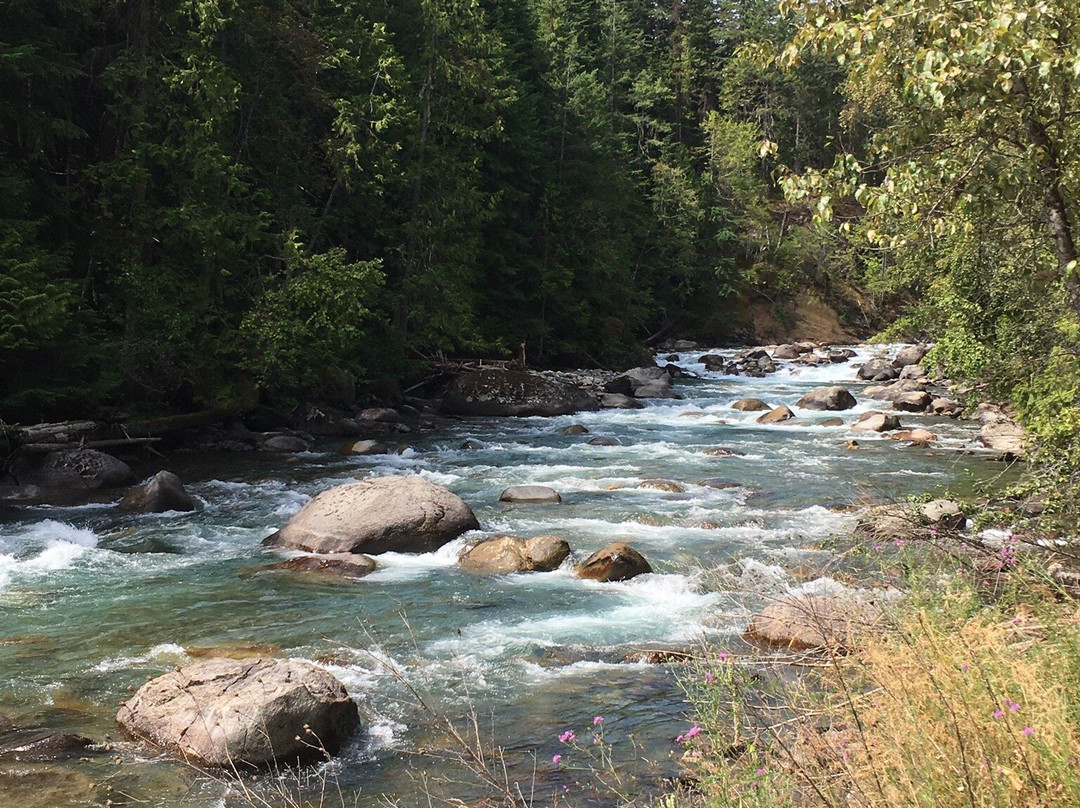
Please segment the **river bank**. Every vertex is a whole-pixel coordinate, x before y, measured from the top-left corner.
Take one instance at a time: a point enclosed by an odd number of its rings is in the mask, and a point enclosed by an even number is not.
[[[774,373],[728,375],[725,369],[747,351],[684,351],[659,357],[691,372],[672,381],[673,398],[641,399],[644,409],[607,409],[553,417],[432,419],[432,428],[391,434],[391,454],[340,455],[340,438],[324,437],[302,452],[193,453],[169,458],[201,508],[191,513],[124,514],[108,503],[24,508],[4,513],[2,529],[4,640],[0,645],[1,709],[19,724],[81,732],[96,742],[88,762],[45,763],[41,783],[61,768],[87,789],[48,792],[43,805],[101,804],[104,786],[179,807],[229,803],[220,784],[127,742],[105,750],[118,703],[147,678],[208,654],[269,655],[313,661],[335,674],[359,703],[366,727],[331,768],[342,787],[374,805],[379,794],[406,800],[415,793],[413,758],[419,751],[446,747],[412,706],[388,662],[455,716],[476,709],[500,744],[517,753],[515,774],[532,777],[527,749],[549,760],[562,730],[604,714],[609,739],[634,735],[657,764],[642,777],[676,776],[680,751],[671,741],[687,729],[684,700],[667,668],[645,662],[653,651],[681,651],[703,640],[735,644],[754,612],[775,593],[823,585],[818,569],[843,579],[828,538],[853,526],[858,506],[948,489],[967,490],[1002,473],[997,454],[977,443],[980,424],[927,413],[899,413],[904,426],[923,428],[938,438],[920,445],[850,428],[861,414],[887,408],[857,379],[855,366],[900,349],[854,346],[850,363],[774,359]],[[260,545],[318,491],[362,476],[419,474],[461,496],[476,512],[482,529],[433,553],[379,555],[376,571],[354,586],[266,571],[273,559]],[[503,534],[564,536],[572,547],[571,565],[551,573],[476,578],[457,569],[457,555],[469,540]],[[627,541],[646,555],[655,572],[624,583],[602,584],[574,577],[572,564],[615,539]],[[855,394],[856,406],[841,413],[798,408],[796,403],[814,389],[843,383]],[[562,494],[559,506],[499,503],[500,492],[510,485],[547,485]],[[800,417],[775,424],[758,424],[761,413],[731,407],[750,397],[792,408]],[[557,767],[542,766],[534,777],[545,790],[571,783]],[[723,357],[721,371],[695,360],[711,354]],[[433,761],[434,774],[450,775],[452,765]]]

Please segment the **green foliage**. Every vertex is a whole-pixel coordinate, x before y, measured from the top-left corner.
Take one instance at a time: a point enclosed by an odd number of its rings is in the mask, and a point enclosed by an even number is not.
[[[367,327],[373,317],[372,306],[384,281],[379,262],[348,262],[344,249],[336,248],[324,253],[298,257],[290,262],[289,272],[276,285],[265,292],[242,322],[240,330],[245,346],[245,365],[265,388],[276,390],[301,391],[315,389],[342,369],[359,377],[366,369],[356,365],[355,358],[361,353]]]
[[[17,394],[40,352],[82,344],[86,386],[104,403],[180,408],[213,403],[247,371],[266,384],[298,391],[311,378],[300,355],[328,355],[333,366],[360,369],[371,357],[342,353],[377,341],[419,358],[437,353],[517,354],[523,342],[531,364],[615,364],[638,360],[643,340],[675,330],[718,330],[739,295],[773,289],[776,278],[795,289],[808,255],[784,237],[788,227],[769,209],[770,170],[778,157],[795,165],[828,163],[831,117],[811,113],[837,105],[836,68],[822,60],[793,75],[773,69],[757,75],[740,48],[758,38],[782,47],[795,29],[777,16],[774,0],[681,0],[666,7],[642,0],[403,0],[331,0],[315,4],[291,0],[17,1],[0,7],[1,156],[3,296],[0,305],[0,366],[8,370],[5,393]],[[360,290],[366,315],[347,325],[317,327],[290,353],[283,336],[303,330],[276,310],[290,295],[305,296],[296,278],[334,274],[330,266],[372,266],[379,261],[384,291]],[[306,244],[310,266],[295,258],[294,243]],[[40,389],[71,386],[49,374]],[[263,360],[250,353],[256,343],[270,351]]]

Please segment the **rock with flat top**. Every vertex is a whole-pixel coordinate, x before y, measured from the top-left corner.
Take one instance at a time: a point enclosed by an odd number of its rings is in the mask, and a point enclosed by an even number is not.
[[[167,750],[193,764],[219,767],[258,767],[324,758],[323,752],[335,754],[360,724],[358,709],[338,679],[312,664],[296,660],[262,659],[240,660],[217,658],[179,668],[144,684],[119,710],[116,722],[131,736]]]
[[[1003,455],[1011,457],[1022,457],[1025,453],[1025,440],[1023,428],[1014,422],[1002,419],[985,423],[980,432],[978,439],[985,446]]]
[[[347,581],[357,580],[368,575],[376,569],[376,562],[370,557],[355,553],[336,553],[328,554],[303,555],[270,565],[268,569],[312,574],[328,578],[335,578]]]
[[[858,600],[844,595],[804,595],[786,596],[772,602],[753,618],[745,633],[747,639],[769,645],[795,650],[850,647],[854,638],[875,628],[882,622],[882,608],[873,601]]]
[[[948,529],[961,529],[966,525],[967,520],[957,503],[946,499],[936,499],[924,504],[920,511],[924,520],[932,526]]]
[[[340,486],[323,491],[310,501],[280,530],[263,541],[264,546],[289,548],[318,553],[339,553],[430,552],[480,525],[471,509],[453,493],[417,475],[379,477]]]
[[[519,486],[511,486],[503,490],[499,498],[499,502],[524,503],[534,503],[556,504],[561,503],[561,497],[559,493],[549,487],[540,485],[521,485]]]

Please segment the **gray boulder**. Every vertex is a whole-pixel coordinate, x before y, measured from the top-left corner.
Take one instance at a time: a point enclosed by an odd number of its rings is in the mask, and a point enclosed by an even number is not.
[[[287,453],[297,453],[307,451],[309,447],[307,442],[295,435],[280,434],[268,437],[260,444],[259,448],[264,451],[270,452]]]
[[[813,390],[804,395],[795,405],[803,409],[837,411],[850,409],[856,406],[857,402],[853,395],[845,388],[841,386],[832,386]]]
[[[928,346],[919,344],[903,347],[897,354],[892,364],[896,368],[904,368],[911,365],[915,365],[921,362],[928,352]]]
[[[896,378],[896,372],[887,359],[881,358],[876,358],[867,361],[859,367],[857,374],[857,378],[861,380],[873,380],[885,373],[887,379]]]
[[[196,511],[196,504],[177,475],[168,471],[160,471],[145,484],[129,492],[120,503],[121,510],[137,513],[157,513],[171,511]]]
[[[570,553],[569,544],[559,536],[541,536],[525,539],[512,536],[499,536],[481,542],[465,550],[458,560],[462,568],[473,573],[494,575],[516,573],[551,571],[558,568]]]
[[[125,486],[136,482],[135,475],[127,464],[112,456],[93,449],[70,449],[48,453],[39,466],[28,474],[19,475],[23,484],[39,486],[43,488],[62,488],[92,490]]]
[[[319,553],[340,553],[427,552],[438,548],[465,532],[480,527],[471,509],[453,493],[416,475],[375,478],[332,488],[320,493],[308,503],[281,529],[264,540],[264,546],[296,549]]]
[[[772,358],[780,360],[790,360],[797,359],[800,355],[799,351],[793,344],[783,344],[778,346],[772,353]]]
[[[582,578],[607,582],[627,580],[642,574],[651,573],[652,569],[646,559],[636,550],[625,543],[618,542],[611,544],[592,554],[583,562],[575,568],[576,574]]]
[[[450,414],[474,416],[553,416],[600,409],[594,398],[581,388],[547,378],[539,374],[526,371],[490,369],[461,374],[449,386],[442,402],[443,411]]]
[[[256,766],[320,759],[325,752],[335,754],[360,724],[358,709],[339,680],[327,672],[303,661],[267,659],[239,660],[218,658],[183,667],[148,682],[118,710],[117,723],[131,736],[166,749],[192,763],[219,767]]]
[[[561,503],[561,497],[559,493],[549,487],[540,485],[522,485],[520,486],[512,486],[504,489],[499,498],[499,502],[526,503],[541,503],[556,504]]]

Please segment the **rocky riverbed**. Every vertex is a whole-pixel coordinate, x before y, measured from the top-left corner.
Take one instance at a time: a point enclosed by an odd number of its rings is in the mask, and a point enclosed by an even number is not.
[[[150,679],[209,660],[292,660],[331,675],[359,708],[359,728],[335,746],[334,762],[312,772],[331,777],[362,804],[378,804],[378,796],[413,801],[416,754],[447,743],[412,697],[419,692],[452,717],[477,709],[497,742],[513,751],[513,774],[549,790],[573,785],[563,770],[544,765],[534,774],[529,750],[550,761],[557,734],[604,714],[607,738],[625,745],[631,733],[657,763],[645,779],[677,771],[676,737],[686,728],[681,695],[665,665],[704,640],[734,647],[766,603],[858,589],[828,551],[830,536],[855,529],[861,509],[912,495],[965,489],[1000,472],[1025,449],[1006,413],[987,406],[967,420],[916,346],[827,346],[806,344],[727,350],[672,344],[650,366],[621,373],[526,373],[492,380],[468,373],[444,400],[407,398],[349,413],[303,411],[292,425],[263,430],[232,421],[153,443],[160,456],[117,457],[141,444],[106,445],[101,425],[31,432],[0,516],[0,713],[10,716],[13,738],[83,738],[30,761],[19,740],[0,748],[0,792],[37,795],[19,804],[61,806],[120,804],[126,799],[181,806],[245,804],[225,784],[180,763],[179,745],[116,731],[117,710]],[[382,480],[396,491],[378,513],[366,499],[357,507],[372,519],[361,543],[332,544],[336,521],[296,522],[330,490],[345,492],[330,509],[349,508]],[[776,615],[750,631],[761,641],[786,619]],[[428,765],[435,774],[459,776],[443,758]],[[390,526],[420,541],[389,540]]]

